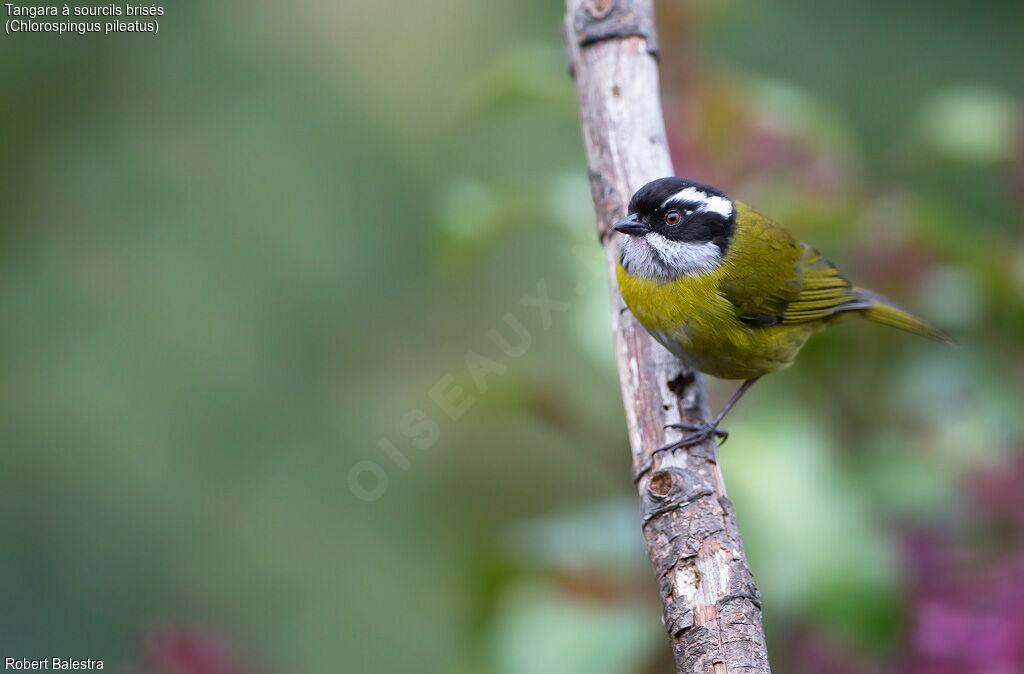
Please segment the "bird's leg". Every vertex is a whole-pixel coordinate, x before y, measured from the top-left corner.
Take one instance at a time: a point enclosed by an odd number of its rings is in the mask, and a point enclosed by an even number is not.
[[[720,437],[723,444],[728,437],[728,431],[717,428],[724,417],[759,377],[745,380],[719,413],[709,422],[701,425],[683,424],[668,424],[664,428],[675,428],[690,432],[679,440],[656,450],[654,454],[696,445],[713,437]]]

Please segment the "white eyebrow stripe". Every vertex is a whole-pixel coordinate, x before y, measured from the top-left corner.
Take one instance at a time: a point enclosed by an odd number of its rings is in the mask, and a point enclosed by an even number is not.
[[[704,192],[696,188],[689,186],[672,195],[662,203],[662,208],[675,201],[680,201],[701,202],[703,210],[717,213],[726,219],[731,216],[733,211],[733,207],[731,201],[725,198],[718,196],[709,196]]]

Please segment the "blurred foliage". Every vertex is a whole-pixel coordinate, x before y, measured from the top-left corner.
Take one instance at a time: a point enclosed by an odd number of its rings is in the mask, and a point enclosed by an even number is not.
[[[168,6],[159,36],[7,36],[0,40],[0,135],[0,343],[7,354],[0,421],[0,651],[20,657],[100,657],[113,669],[154,672],[667,672],[656,590],[641,544],[611,343],[604,258],[597,245],[573,91],[559,42],[559,3],[228,2]],[[733,2],[659,4],[664,106],[677,172],[718,185],[789,225],[858,282],[893,296],[952,332],[963,346],[953,350],[853,321],[810,342],[795,367],[758,385],[735,413],[722,461],[763,599],[776,671],[969,672],[977,639],[943,640],[943,634],[993,634],[993,672],[1020,671],[1019,585],[1024,377],[1024,131],[1020,3],[890,2]],[[717,406],[734,386],[716,381],[712,393]],[[540,311],[541,292],[559,304]]]

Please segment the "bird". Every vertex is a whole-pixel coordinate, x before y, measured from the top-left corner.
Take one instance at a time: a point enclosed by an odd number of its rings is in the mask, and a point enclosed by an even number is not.
[[[618,288],[627,307],[652,336],[687,367],[721,379],[744,381],[719,413],[702,425],[672,424],[666,426],[689,432],[683,438],[656,451],[672,450],[699,444],[715,436],[723,441],[729,434],[718,427],[727,413],[760,377],[789,367],[809,338],[840,318],[854,315],[937,341],[952,342],[951,338],[884,296],[851,283],[813,247],[798,240],[779,223],[713,187],[680,177],[665,177],[648,182],[633,194],[625,217],[614,224],[612,229],[625,235],[617,267]]]

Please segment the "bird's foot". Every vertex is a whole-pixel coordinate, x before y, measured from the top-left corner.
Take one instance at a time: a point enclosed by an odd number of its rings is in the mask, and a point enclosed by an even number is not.
[[[714,437],[721,439],[720,446],[728,437],[728,431],[716,427],[709,423],[699,425],[687,424],[668,424],[663,427],[667,429],[671,428],[690,432],[679,440],[654,450],[648,463],[634,475],[634,481],[638,481],[654,467],[654,457],[661,453],[694,446]]]
[[[723,444],[728,437],[728,431],[716,427],[709,423],[699,425],[681,424],[667,424],[665,427],[689,432],[680,439],[656,450],[654,454],[690,447],[701,443],[713,438],[718,438],[722,441],[718,445]]]
[[[701,436],[693,444],[706,440],[713,436],[721,440],[720,445],[724,443],[729,436],[729,432],[716,426],[713,426],[709,423],[699,425],[678,423],[679,424],[668,424],[663,427],[667,429],[671,428],[680,430],[689,431],[690,435],[684,437],[683,440],[687,440],[692,436]]]

